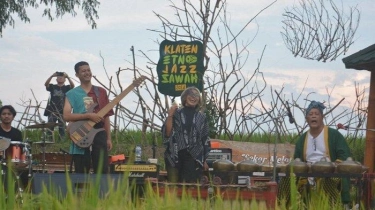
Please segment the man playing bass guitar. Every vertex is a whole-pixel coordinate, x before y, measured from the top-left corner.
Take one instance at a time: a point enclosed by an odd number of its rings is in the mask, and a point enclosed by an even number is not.
[[[85,147],[79,147],[73,140],[70,147],[70,153],[72,155],[75,171],[77,173],[90,173],[91,162],[94,173],[108,173],[108,151],[112,149],[112,144],[110,130],[110,122],[109,117],[114,114],[113,110],[111,108],[103,117],[97,113],[110,102],[105,89],[92,85],[91,81],[92,75],[89,63],[82,61],[74,65],[75,72],[80,81],[80,86],[77,87],[67,92],[63,112],[63,117],[65,121],[73,122],[82,121],[88,121],[93,123],[92,129],[84,124],[81,125],[82,135],[86,135],[88,139],[92,139],[92,145],[91,143]],[[88,134],[84,133],[85,129],[90,130]]]

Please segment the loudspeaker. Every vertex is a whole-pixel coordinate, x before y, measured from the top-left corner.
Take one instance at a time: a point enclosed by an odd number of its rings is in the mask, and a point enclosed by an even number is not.
[[[207,165],[209,166],[211,172],[213,169],[213,162],[220,159],[224,158],[227,160],[233,161],[232,160],[232,149],[230,148],[212,148],[206,160]]]
[[[68,191],[70,186],[73,192],[73,193],[80,194],[88,190],[93,189],[97,189],[99,193],[99,197],[103,197],[110,189],[109,183],[113,184],[114,189],[118,188],[118,183],[124,183],[123,174],[105,174],[101,175],[89,174],[70,174],[54,173],[50,174],[44,173],[34,173],[32,180],[32,193],[37,194],[41,193],[45,187],[47,191],[50,194],[58,196],[60,198],[64,198]]]

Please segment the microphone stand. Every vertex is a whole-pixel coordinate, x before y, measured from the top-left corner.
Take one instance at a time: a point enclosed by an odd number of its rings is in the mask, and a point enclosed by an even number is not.
[[[339,128],[337,129],[350,130],[358,130],[369,131],[373,131],[374,133],[375,129],[369,129],[363,128],[359,128],[344,126],[343,128],[336,126]]]
[[[156,155],[156,147],[155,134],[153,134],[153,138],[152,153],[152,158],[155,159]]]
[[[281,114],[278,116],[274,117],[268,112],[267,111],[268,116],[272,118],[271,119],[267,121],[262,122],[264,123],[271,122],[271,121],[274,123],[276,131],[276,137],[274,141],[273,161],[273,176],[272,181],[276,182],[277,170],[277,163],[276,159],[277,153],[277,142],[280,142],[280,132],[278,126],[278,122],[280,122],[284,117],[288,116],[288,112],[285,112]],[[250,119],[252,118],[246,118],[246,120]]]
[[[284,114],[277,117],[272,118],[272,121],[274,121],[276,132],[276,137],[274,143],[273,166],[273,177],[272,181],[276,182],[277,168],[277,142],[280,142],[280,132],[278,127],[278,123],[281,118],[283,118],[289,114],[287,113],[286,115],[284,112]]]

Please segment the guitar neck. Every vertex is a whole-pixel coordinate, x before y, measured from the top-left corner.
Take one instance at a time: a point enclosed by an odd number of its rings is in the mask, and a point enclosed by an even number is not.
[[[116,97],[104,107],[97,113],[99,116],[103,117],[117,104],[135,87],[133,83],[130,85]]]

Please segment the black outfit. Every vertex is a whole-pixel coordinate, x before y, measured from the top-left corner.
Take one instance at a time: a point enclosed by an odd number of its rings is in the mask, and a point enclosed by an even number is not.
[[[23,140],[21,131],[17,129],[12,127],[10,131],[9,132],[5,131],[0,125],[0,136],[10,139],[11,139],[11,142],[22,142]],[[2,170],[4,174],[0,174],[2,180],[4,184],[5,190],[7,190],[7,185],[8,183],[6,182],[7,176],[8,173],[12,173],[13,178],[15,179],[16,174],[15,173],[16,171],[13,170],[6,165],[1,164],[1,170]],[[17,171],[17,172],[19,176],[20,176],[21,186],[18,186],[23,188],[27,186],[28,182],[28,170],[21,170]],[[10,148],[9,148],[4,151],[4,154],[6,154],[12,149]],[[7,158],[9,157],[4,157]]]
[[[186,148],[178,152],[178,163],[176,167],[172,167],[170,163],[166,160],[166,168],[168,173],[178,173],[174,176],[177,176],[177,181],[180,182],[194,183],[200,180],[201,177],[203,172],[203,168],[199,164],[191,155]],[[173,171],[174,168],[178,170],[177,171]],[[168,180],[171,181],[173,180]]]
[[[50,97],[46,108],[44,114],[44,116],[48,116],[48,122],[51,122],[56,123],[56,122],[60,123],[59,127],[59,131],[60,137],[62,140],[65,136],[65,123],[62,116],[63,114],[63,107],[65,99],[65,94],[71,89],[70,85],[66,85],[60,86],[53,84],[49,84],[46,88],[46,90],[50,92]],[[51,136],[52,132],[48,131],[48,135]],[[53,127],[49,129],[53,130]]]
[[[0,125],[0,136],[11,139],[11,141],[15,141],[22,142],[23,140],[21,131],[17,129],[12,127],[10,131],[8,132],[4,131],[2,127]]]
[[[105,161],[102,163],[99,162],[104,159],[99,157],[108,157],[108,151],[102,149],[107,147],[107,141],[106,143],[107,135],[105,131],[100,131],[95,135],[92,146],[92,150],[90,152],[90,146],[89,148],[85,148],[85,151],[83,155],[77,154],[73,154],[73,160],[76,174],[77,173],[88,173],[90,170],[91,164],[92,162],[92,167],[94,172],[97,173],[99,169],[99,165],[101,164],[100,172],[98,173],[104,174],[108,173],[108,163],[109,162]]]

